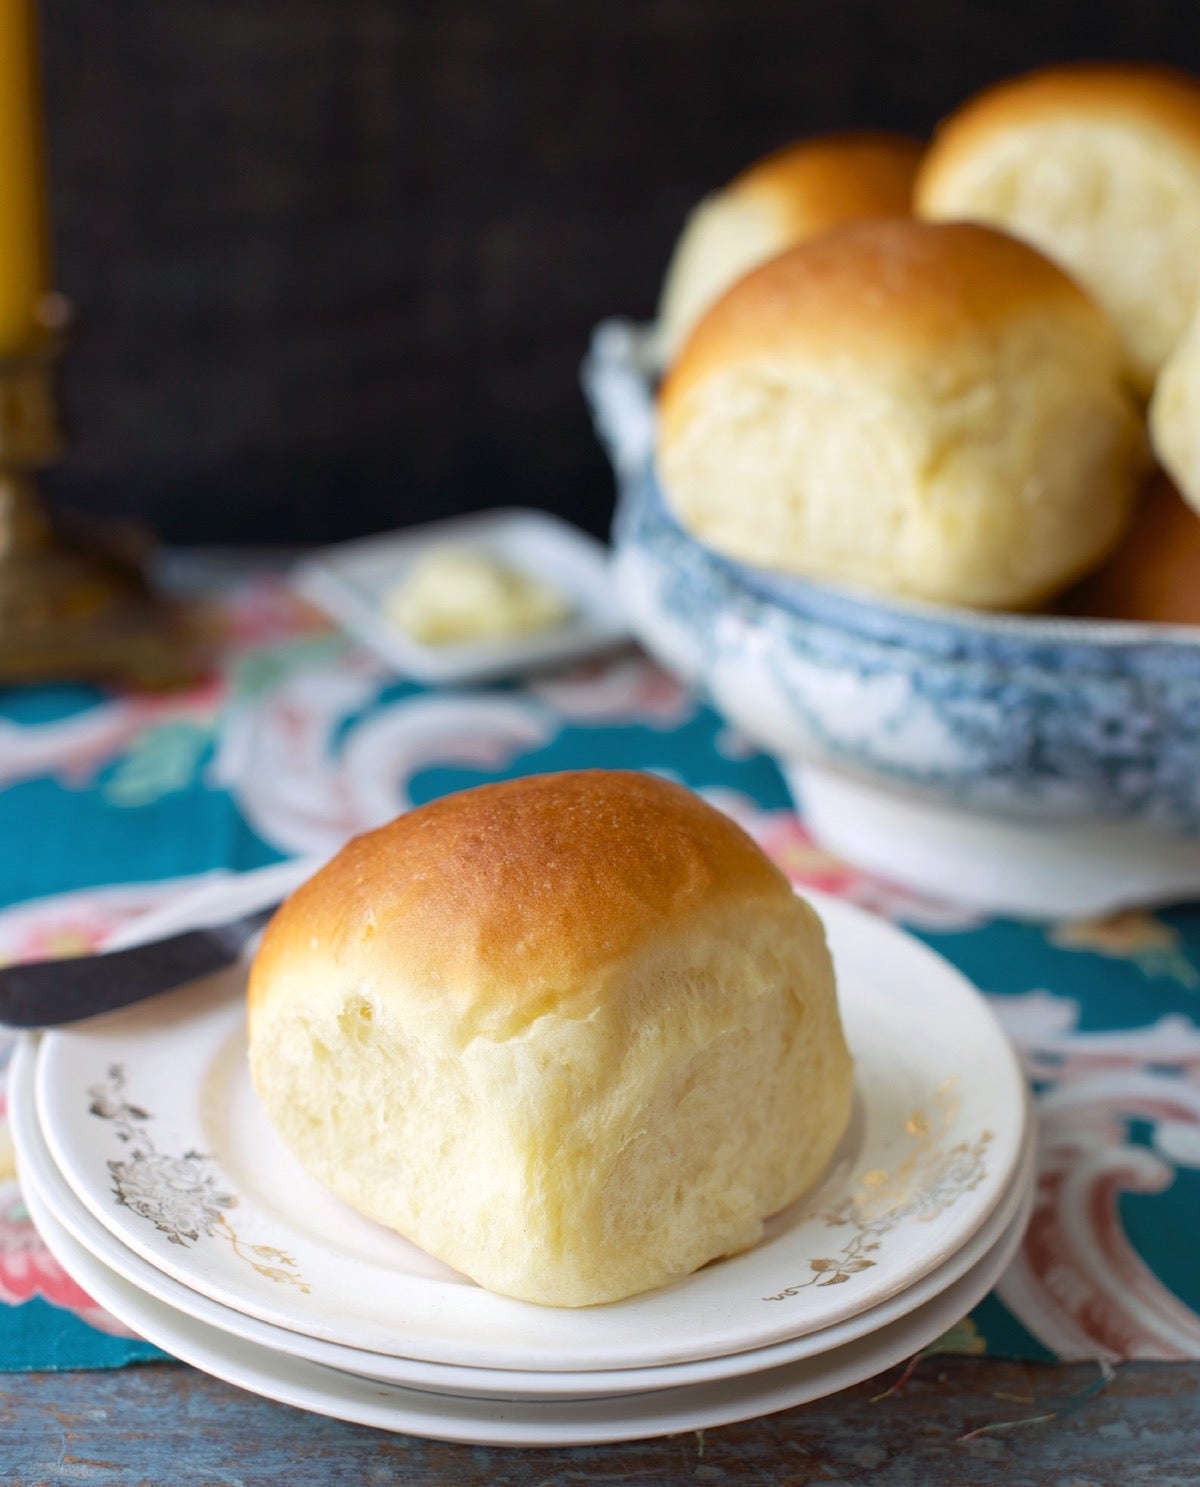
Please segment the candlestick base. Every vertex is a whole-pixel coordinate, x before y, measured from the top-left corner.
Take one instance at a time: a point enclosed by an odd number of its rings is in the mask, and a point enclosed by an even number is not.
[[[193,612],[156,594],[145,575],[152,544],[143,534],[123,525],[50,518],[39,501],[33,473],[57,457],[61,449],[52,371],[62,348],[63,303],[56,299],[53,311],[58,321],[42,344],[25,355],[0,360],[0,684],[61,680],[99,680],[155,689],[176,685],[196,677],[201,666],[199,625]]]
[[[202,635],[196,614],[185,606],[164,601],[148,584],[143,565],[149,549],[130,532],[115,525],[91,528],[52,527],[42,548],[0,558],[0,684],[69,680],[99,681],[155,690],[180,685],[196,678],[202,669]]]

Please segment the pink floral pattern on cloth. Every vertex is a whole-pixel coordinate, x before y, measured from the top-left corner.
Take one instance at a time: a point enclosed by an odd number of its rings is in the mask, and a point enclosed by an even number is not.
[[[133,1335],[66,1274],[39,1236],[21,1197],[8,1129],[5,1084],[6,1068],[16,1036],[0,1030],[0,1303],[17,1306],[37,1296],[98,1329],[120,1337]],[[0,965],[87,953],[98,949],[117,930],[180,891],[177,883],[166,883],[91,890],[12,908],[0,914]]]
[[[126,767],[166,738],[168,751],[186,736],[181,730],[193,730],[212,738],[225,715],[262,690],[270,691],[284,675],[310,659],[304,643],[351,649],[316,612],[289,592],[278,578],[262,576],[229,586],[216,613],[224,649],[221,668],[194,688],[160,695],[116,694],[100,705],[64,719],[22,726],[0,718],[0,789],[37,778],[52,778],[68,789],[90,788],[100,770],[113,763]]]
[[[0,718],[0,786],[50,779],[67,792],[98,791],[106,805],[127,814],[193,781],[202,766],[205,787],[234,803],[238,817],[273,854],[321,856],[421,798],[415,783],[429,769],[497,776],[513,768],[576,767],[558,762],[558,739],[571,732],[594,739],[594,754],[581,762],[606,761],[611,740],[628,747],[619,757],[687,779],[745,781],[763,762],[735,731],[708,721],[696,701],[652,664],[631,652],[533,679],[520,690],[441,693],[392,686],[393,677],[376,658],[331,632],[279,580],[249,577],[226,588],[223,621],[228,652],[220,673],[192,692],[166,698],[116,697],[65,718],[23,725]],[[1080,999],[1026,988],[1031,978],[993,999],[1036,1082],[1042,1143],[1037,1206],[1022,1252],[997,1294],[1025,1329],[1050,1351],[1067,1358],[1200,1357],[1200,1321],[1139,1256],[1122,1223],[1121,1196],[1163,1193],[1183,1174],[1200,1169],[1200,1032],[1193,1016],[1173,1015],[1144,1019],[1146,1025],[1087,1032]],[[784,804],[767,805],[736,784],[700,784],[700,792],[739,821],[799,887],[825,891],[927,934],[966,946],[978,931],[993,932],[981,916],[894,885],[831,857]],[[0,963],[82,953],[197,879],[83,889],[0,910]],[[1193,930],[1191,956],[1178,928],[1160,915],[1130,914],[1033,930],[1041,954],[1084,965],[1086,960],[1137,985],[1169,983],[1184,998],[1200,986]],[[0,1109],[0,1303],[17,1306],[36,1295],[99,1329],[122,1334],[50,1257],[23,1211],[2,1109]],[[778,778],[754,774],[764,800],[782,800]],[[965,1332],[973,1352],[988,1344],[972,1324]],[[0,1067],[12,1039],[0,1032]]]
[[[94,1301],[62,1268],[40,1238],[26,1210],[15,1174],[9,1172],[0,1178],[0,1302],[11,1306],[20,1305],[36,1297],[71,1313],[95,1328],[120,1336],[131,1336],[128,1330]],[[0,1097],[0,1123],[5,1120],[3,1097]],[[3,1148],[0,1144],[0,1163],[4,1161]],[[0,1143],[5,1139],[0,1126]]]
[[[1121,1193],[1159,1193],[1171,1184],[1179,1168],[1200,1169],[1200,1033],[1188,1018],[1168,1016],[1140,1030],[1090,1034],[1078,1031],[1079,1003],[1043,991],[994,1000],[994,1004],[1041,1090],[1038,1100],[1040,1159],[1035,1210],[1021,1251],[998,1287],[999,1297],[1049,1349],[1065,1360],[1134,1359],[1184,1360],[1200,1357],[1200,1317],[1168,1290],[1128,1241],[1117,1206]],[[1130,1119],[1145,1121],[1151,1129],[1151,1145],[1133,1144],[1128,1135]]]
[[[226,652],[222,669],[193,689],[161,696],[120,695],[66,719],[22,727],[0,718],[0,788],[51,776],[67,789],[90,789],[101,771],[115,763],[124,771],[108,791],[115,804],[140,804],[176,784],[181,771],[192,767],[196,752],[184,728],[212,738],[225,711],[261,689],[270,690],[291,668],[288,655],[310,640],[344,646],[323,617],[297,598],[280,578],[257,573],[224,586],[220,604],[214,611]],[[94,888],[25,903],[0,911],[0,965],[94,952],[125,925],[193,884],[177,881]],[[16,1039],[0,1029],[0,1304],[16,1306],[37,1297],[116,1337],[131,1335],[64,1272],[38,1235],[21,1199],[8,1127],[4,1092],[5,1070]],[[255,659],[266,662],[266,677],[256,673]],[[134,770],[139,772],[136,792],[127,785]]]
[[[19,905],[0,911],[0,965],[19,963],[90,953],[100,949],[114,933],[194,885],[194,880],[122,885],[79,891]]]

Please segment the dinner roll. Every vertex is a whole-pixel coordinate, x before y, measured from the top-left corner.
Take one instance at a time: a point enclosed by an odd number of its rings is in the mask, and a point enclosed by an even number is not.
[[[757,1242],[766,1217],[789,1204],[819,1177],[848,1123],[852,1071],[840,1024],[831,962],[819,920],[752,840],[728,818],[684,788],[641,773],[590,771],[526,778],[446,796],[352,842],[276,913],[253,964],[249,993],[250,1063],[267,1114],[306,1168],[345,1201],[491,1289],[538,1304],[579,1306],[619,1299],[664,1283]]]
[[[669,502],[686,528],[723,553],[771,568],[929,600],[979,607],[1024,606],[1064,585],[1105,554],[1125,526],[1145,457],[1142,425],[1121,383],[1119,349],[1105,317],[1073,281],[1033,249],[988,227],[898,220],[860,223],[791,250],[739,282],[703,319],[664,385],[660,400],[658,467]]]
[[[1107,619],[1182,625],[1200,625],[1200,516],[1180,496],[1167,478],[1159,474],[1153,481],[1124,540],[1102,566],[1063,596],[1055,607],[1061,613]]]
[[[1200,319],[1198,315],[1163,368],[1155,387],[1149,411],[1150,436],[1155,455],[1177,484],[1185,498],[1200,512]]]
[[[809,237],[865,217],[909,215],[913,182],[923,146],[919,141],[895,134],[862,132],[831,135],[800,141],[762,158],[723,188],[705,197],[689,215],[673,253],[664,282],[659,311],[660,354],[670,362],[703,312],[734,282],[766,260]]]
[[[1129,374],[1140,391],[1147,394],[1158,369],[1174,348],[1200,296],[1200,81],[1166,68],[1129,63],[1054,67],[996,85],[965,104],[941,126],[920,171],[916,189],[918,214],[937,219],[968,219],[992,223],[1034,244],[1072,273],[1108,309],[1121,337]]]

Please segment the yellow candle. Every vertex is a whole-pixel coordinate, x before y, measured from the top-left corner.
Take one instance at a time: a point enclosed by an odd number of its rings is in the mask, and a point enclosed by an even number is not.
[[[40,76],[36,28],[36,0],[0,0],[0,356],[20,352],[38,339],[40,331],[35,309],[50,287],[42,132]]]

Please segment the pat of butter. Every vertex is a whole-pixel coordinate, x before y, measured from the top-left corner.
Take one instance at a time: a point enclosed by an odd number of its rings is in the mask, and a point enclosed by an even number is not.
[[[481,550],[458,545],[438,545],[418,555],[406,577],[385,597],[384,606],[388,619],[422,644],[434,646],[513,637],[543,631],[564,623],[572,611],[559,591]]]

